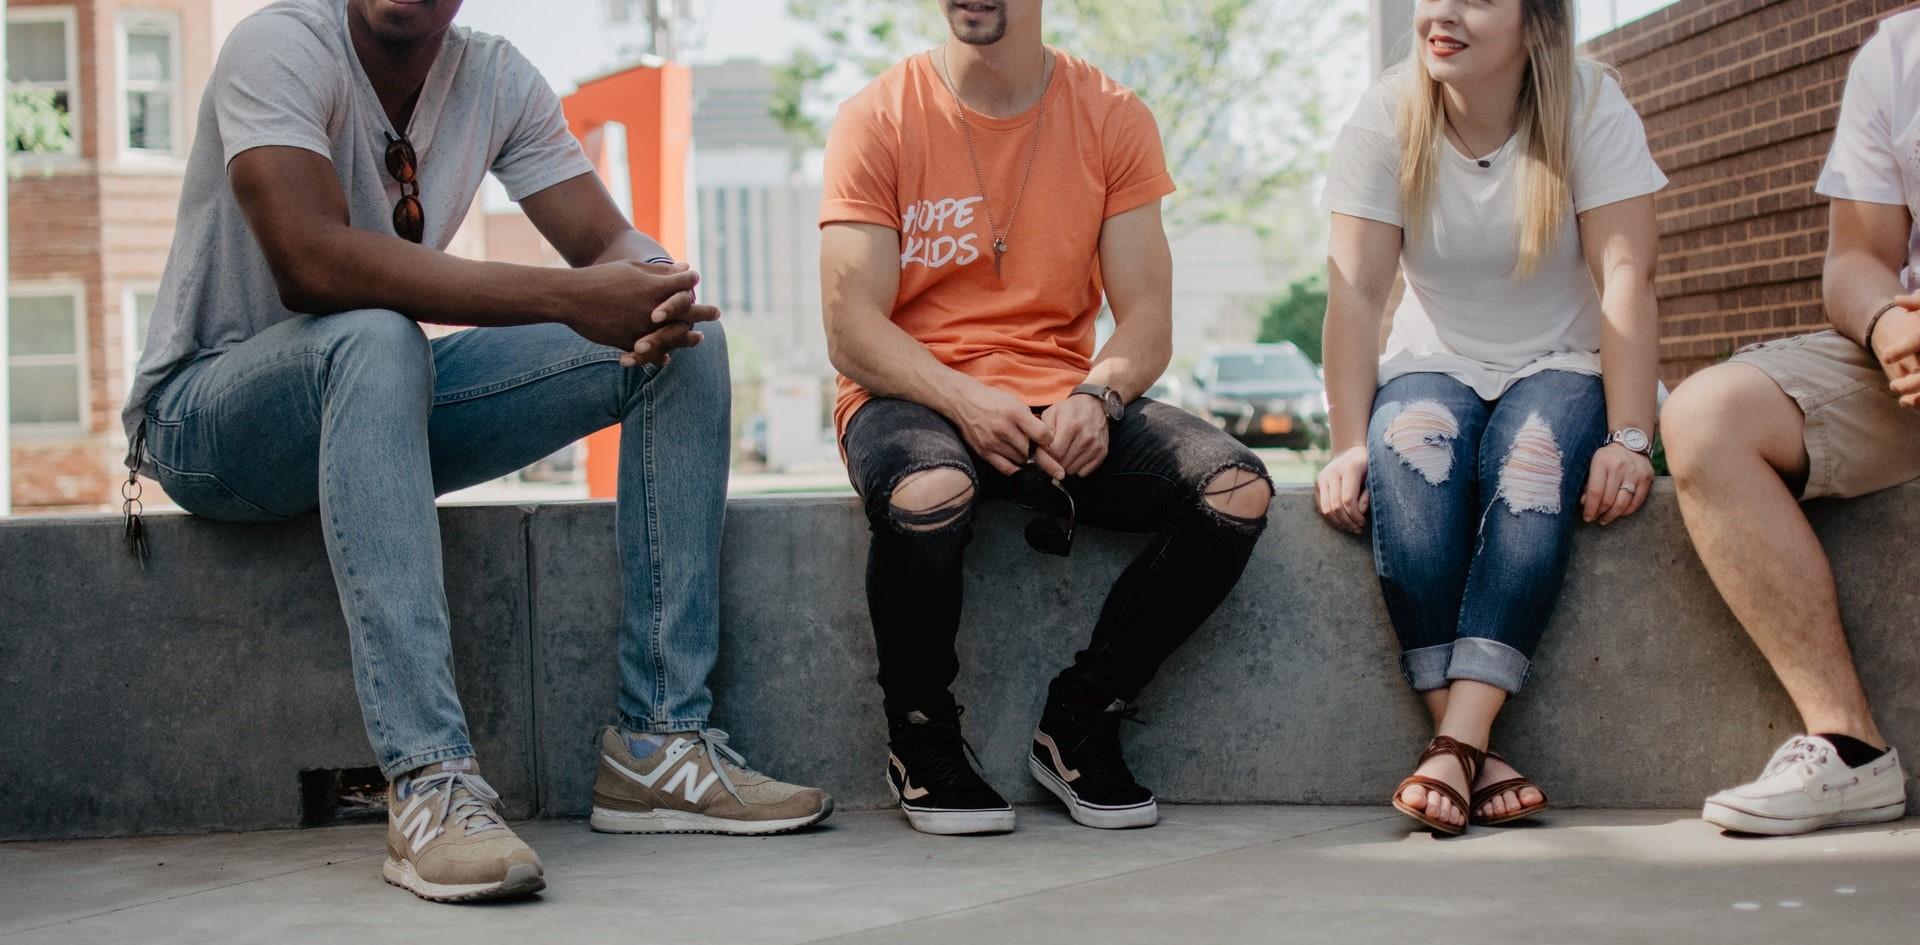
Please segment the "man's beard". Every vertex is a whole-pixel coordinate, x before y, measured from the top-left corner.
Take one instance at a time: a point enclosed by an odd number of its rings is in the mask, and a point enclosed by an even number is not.
[[[949,18],[951,31],[955,38],[965,44],[979,46],[991,45],[1003,39],[1007,29],[1007,17],[1004,7],[994,10],[994,18],[984,25],[978,26],[967,26],[963,18],[969,15],[963,10],[953,10]]]

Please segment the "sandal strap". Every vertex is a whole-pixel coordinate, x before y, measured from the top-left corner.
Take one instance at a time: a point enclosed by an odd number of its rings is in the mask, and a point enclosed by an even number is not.
[[[1416,768],[1437,755],[1452,755],[1460,765],[1465,776],[1464,780],[1470,789],[1480,770],[1485,752],[1448,736],[1435,736],[1416,764]],[[1460,796],[1449,788],[1455,799]]]
[[[1494,797],[1509,790],[1516,792],[1530,787],[1539,792],[1539,786],[1525,777],[1516,777],[1497,782],[1474,792],[1472,798],[1472,807],[1478,808]],[[1535,806],[1544,806],[1545,792],[1541,792],[1543,803]]]

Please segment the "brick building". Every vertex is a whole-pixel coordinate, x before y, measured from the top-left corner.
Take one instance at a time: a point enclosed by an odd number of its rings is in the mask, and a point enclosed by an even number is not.
[[[1662,374],[1670,384],[1754,341],[1825,326],[1820,277],[1826,244],[1827,202],[1812,191],[1833,135],[1849,63],[1880,18],[1920,4],[1898,0],[1681,0],[1587,44],[1588,55],[1614,66],[1646,125],[1653,154],[1672,182],[1656,200],[1662,240],[1657,286],[1661,310]]]
[[[10,200],[12,455],[14,502],[18,508],[101,505],[117,494],[115,470],[125,446],[117,418],[170,243],[195,112],[220,42],[238,20],[267,0],[9,0],[7,58],[10,85],[50,88],[71,122],[72,142],[65,154],[11,156]]]

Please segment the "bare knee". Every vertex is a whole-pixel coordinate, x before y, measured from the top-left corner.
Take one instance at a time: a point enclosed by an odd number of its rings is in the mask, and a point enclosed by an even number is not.
[[[1669,397],[1661,412],[1660,423],[1670,470],[1682,491],[1698,485],[1703,476],[1718,471],[1751,468],[1744,460],[1760,460],[1790,479],[1805,474],[1804,418],[1797,404],[1763,371],[1747,364],[1729,363],[1704,370],[1686,381]]]
[[[975,494],[972,478],[963,470],[951,467],[940,467],[907,474],[895,485],[889,500],[889,515],[896,525],[908,531],[933,531],[959,521],[971,507]]]
[[[1262,477],[1251,470],[1238,467],[1229,467],[1210,478],[1203,489],[1206,503],[1221,514],[1244,520],[1265,519],[1273,496],[1272,489]]]

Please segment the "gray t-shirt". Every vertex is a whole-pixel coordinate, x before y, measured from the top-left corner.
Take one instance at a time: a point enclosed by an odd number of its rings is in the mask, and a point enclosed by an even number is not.
[[[400,188],[385,168],[386,135],[394,131],[350,44],[343,0],[280,0],[241,21],[225,43],[201,104],[171,250],[123,419],[130,438],[143,420],[145,405],[156,386],[184,362],[231,347],[295,314],[281,304],[274,278],[230,187],[225,168],[242,151],[264,146],[301,147],[329,158],[344,192],[353,226],[390,234]],[[455,26],[428,74],[407,133],[418,155],[417,176],[425,215],[424,244],[444,250],[459,227],[489,169],[515,201],[594,169],[565,123],[559,99],[533,66],[504,39]]]

